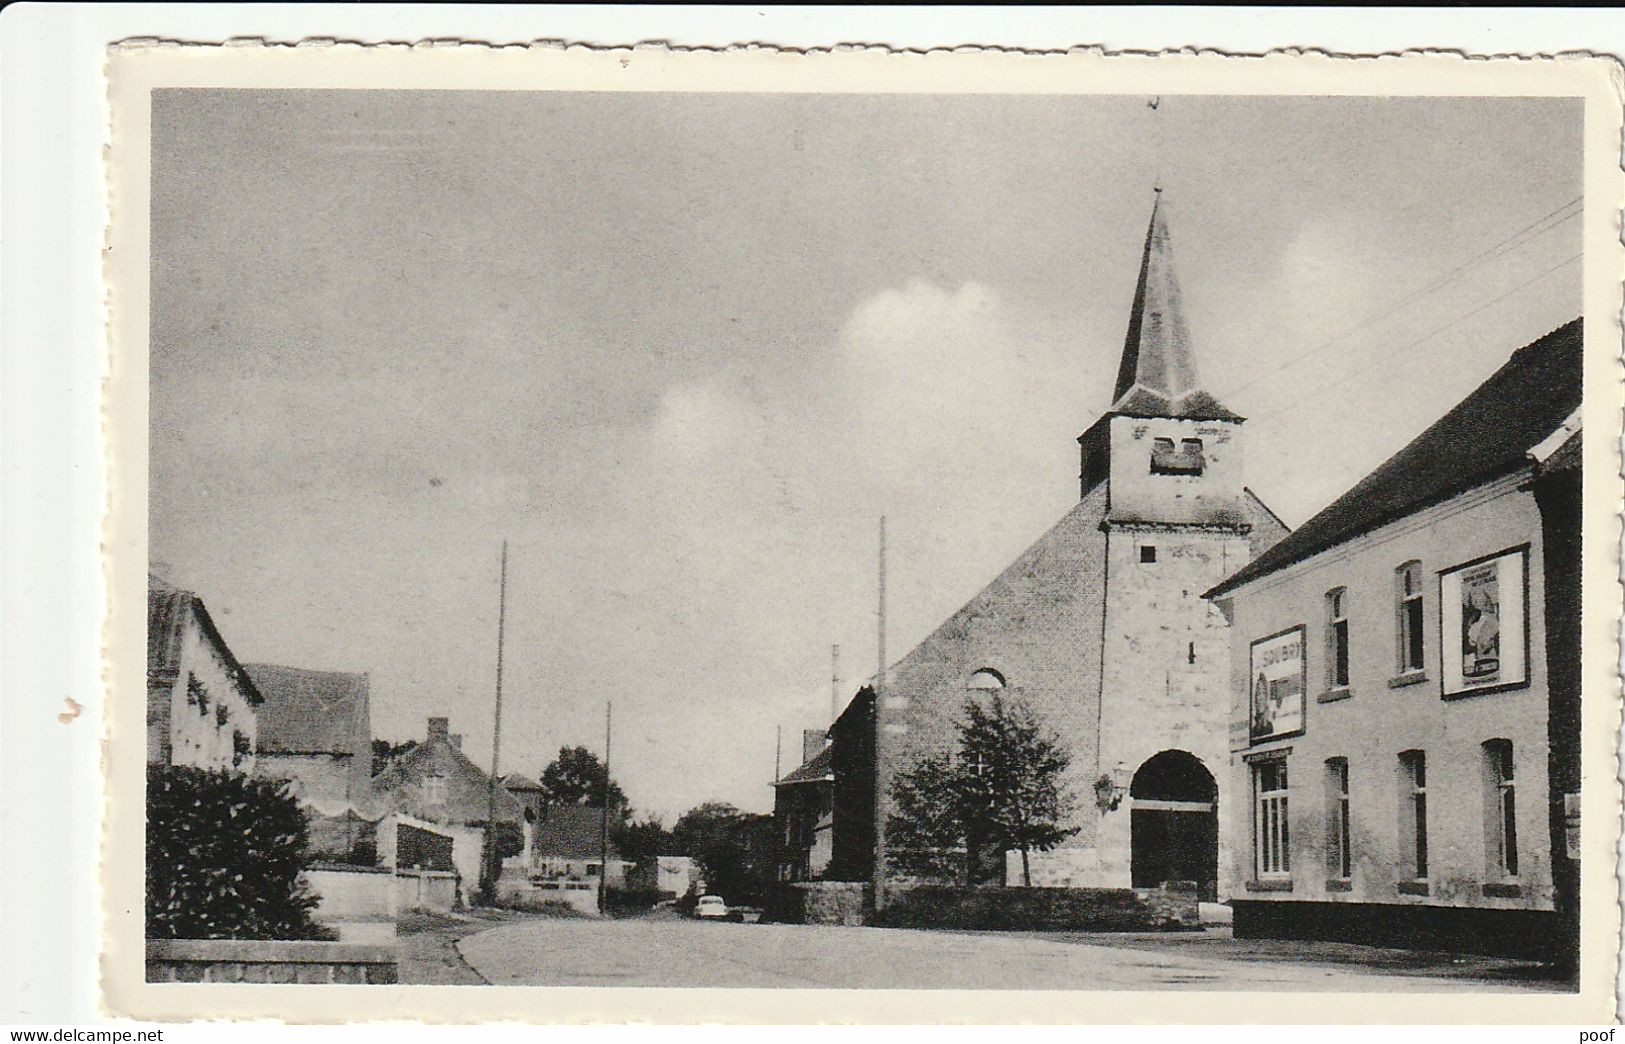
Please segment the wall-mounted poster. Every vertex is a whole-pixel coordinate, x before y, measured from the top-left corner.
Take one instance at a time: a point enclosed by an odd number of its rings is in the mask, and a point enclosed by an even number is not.
[[[1251,643],[1250,652],[1251,705],[1250,737],[1253,742],[1301,733],[1304,728],[1306,681],[1305,656],[1305,628],[1300,625]]]
[[[1442,692],[1445,698],[1521,686],[1528,683],[1528,629],[1527,546],[1455,566],[1440,573]]]

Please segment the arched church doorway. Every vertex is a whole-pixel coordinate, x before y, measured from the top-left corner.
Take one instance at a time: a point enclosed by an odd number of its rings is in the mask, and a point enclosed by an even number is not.
[[[1213,776],[1196,756],[1181,750],[1165,750],[1144,761],[1131,782],[1131,879],[1133,887],[1157,887],[1171,881],[1194,882],[1202,899],[1216,900],[1218,854],[1216,801],[1217,787]]]

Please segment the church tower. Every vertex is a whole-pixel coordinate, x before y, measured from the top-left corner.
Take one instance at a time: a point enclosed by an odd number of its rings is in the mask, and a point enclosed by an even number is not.
[[[1114,396],[1104,415],[1081,436],[1082,495],[1071,509],[975,595],[891,667],[873,755],[879,798],[836,799],[836,809],[851,807],[872,824],[876,801],[889,817],[891,781],[925,757],[955,756],[967,702],[1019,701],[1045,723],[1069,756],[1063,784],[1074,800],[1067,839],[1051,851],[974,860],[959,873],[966,880],[1109,888],[1188,882],[1208,897],[1230,893],[1221,877],[1219,814],[1238,803],[1216,793],[1229,755],[1229,647],[1225,618],[1201,596],[1286,532],[1284,526],[1242,486],[1241,419],[1202,388],[1176,278],[1165,204],[1159,192],[1147,229]],[[885,821],[898,832],[887,871],[910,876],[938,870],[908,865],[910,823]],[[837,817],[834,835],[871,838]],[[868,872],[849,859],[840,871],[862,880]]]
[[[1196,882],[1211,900],[1218,891],[1218,790],[1228,757],[1229,671],[1225,619],[1201,594],[1249,561],[1254,520],[1262,508],[1242,486],[1242,420],[1202,388],[1181,300],[1164,203],[1159,189],[1150,218],[1112,405],[1080,439],[1083,495],[1100,486],[1104,492],[1105,571],[1097,766],[1123,793],[1116,808],[1104,808],[1096,835],[1097,879],[1149,888],[1171,880]]]

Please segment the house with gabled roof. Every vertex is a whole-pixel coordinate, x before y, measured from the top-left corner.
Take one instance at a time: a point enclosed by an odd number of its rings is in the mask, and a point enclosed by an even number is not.
[[[819,879],[833,857],[834,810],[834,753],[827,739],[827,729],[803,730],[802,764],[775,782],[774,822],[778,848],[778,879],[782,881],[807,881]]]
[[[424,741],[390,760],[371,781],[381,805],[432,825],[435,830],[453,837],[452,860],[466,895],[479,881],[488,824],[491,820],[492,789],[489,776],[461,750],[461,737],[452,737],[446,717],[429,717]],[[500,784],[495,789],[496,824],[522,848],[525,805]]]
[[[547,808],[535,831],[533,876],[540,879],[597,882],[601,871],[606,874],[606,887],[618,889],[625,887],[628,871],[633,864],[622,857],[615,843],[612,830],[608,838],[607,863],[604,857],[604,815],[601,807],[566,805],[552,805]],[[611,827],[616,819],[613,813],[610,818]]]
[[[220,634],[202,599],[190,591],[179,589],[157,574],[149,574],[147,632],[147,761],[149,765],[185,765],[203,768],[248,771],[254,769],[256,740],[260,730],[259,713],[265,699]]]
[[[1581,485],[1579,468],[1584,332],[1579,319],[1518,350],[1472,394],[1288,537],[1205,593],[1231,620],[1230,792],[1235,794],[1224,823],[1234,880],[1234,930],[1238,937],[1320,938],[1372,944],[1489,952],[1572,962],[1578,950],[1578,824],[1567,817],[1579,802]]]
[[[264,697],[257,746],[256,775],[284,781],[309,814],[312,852],[327,859],[373,861],[360,849],[373,844],[373,828],[382,813],[374,801],[371,785],[370,683],[365,673],[329,671],[269,664],[249,664],[244,666]]]

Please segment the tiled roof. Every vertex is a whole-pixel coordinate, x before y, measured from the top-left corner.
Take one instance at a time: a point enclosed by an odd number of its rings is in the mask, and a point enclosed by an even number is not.
[[[534,848],[538,857],[562,859],[597,859],[601,853],[602,810],[598,807],[580,806],[551,806],[544,812],[544,817],[535,830]],[[621,858],[614,844],[612,831],[609,846],[609,858],[613,860]]]
[[[201,599],[192,592],[177,588],[157,576],[149,574],[147,639],[148,649],[147,667],[149,674],[168,674],[179,670],[186,621],[189,614],[196,619],[204,636],[215,645],[229,673],[237,679],[250,703],[258,708],[263,702],[263,697],[250,676],[238,662],[216,628]]]
[[[1177,417],[1202,420],[1240,419],[1200,387],[1173,262],[1165,211],[1159,189],[1148,230],[1126,338],[1110,412],[1129,416],[1152,417]]]
[[[1583,351],[1582,322],[1577,319],[1521,349],[1466,399],[1342,496],[1246,566],[1207,593],[1208,597],[1219,595],[1376,528],[1526,466],[1529,451],[1565,423],[1581,402]]]
[[[500,783],[511,792],[517,793],[522,792],[541,792],[543,789],[540,784],[522,773],[515,772],[501,776]]]
[[[257,713],[259,750],[264,752],[301,754],[334,753],[370,757],[368,729],[361,722],[370,721],[368,676],[364,674],[323,671],[266,664],[244,665],[266,701]]]
[[[422,820],[435,823],[474,824],[483,823],[488,819],[490,798],[489,775],[443,737],[434,736],[392,759],[372,780],[373,788],[385,797],[390,806]],[[505,786],[495,788],[498,822],[520,822],[523,818],[524,806]],[[424,783],[430,776],[444,779],[444,800],[430,801],[431,796]]]
[[[794,771],[774,783],[774,787],[825,781],[833,779],[833,747],[827,747]]]

